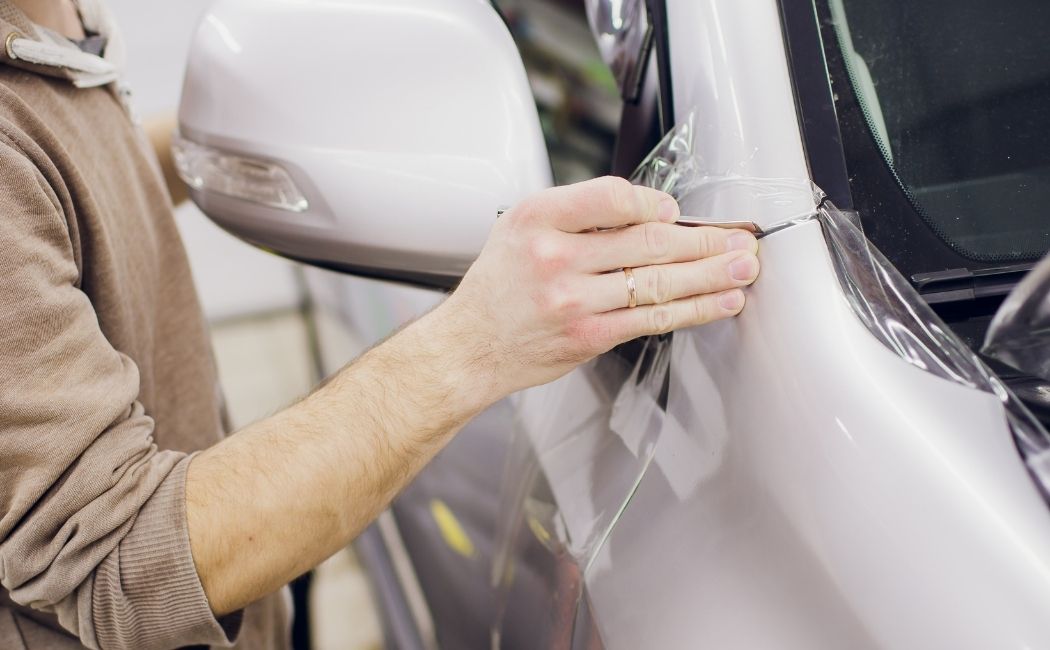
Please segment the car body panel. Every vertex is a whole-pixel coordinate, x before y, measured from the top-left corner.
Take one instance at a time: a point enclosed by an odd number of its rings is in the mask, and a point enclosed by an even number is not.
[[[748,309],[739,319],[675,334],[667,421],[653,462],[587,575],[587,584],[606,647],[882,647],[1024,648],[1050,645],[1050,624],[1043,605],[1050,600],[1050,516],[1018,455],[999,398],[916,369],[874,340],[841,298],[818,222],[809,222],[770,236],[763,244],[764,275],[750,292]],[[675,474],[693,469],[695,486],[683,493]],[[815,319],[782,318],[796,312],[822,315]]]
[[[305,267],[306,283],[313,301],[322,311],[324,319],[319,325],[334,330],[326,338],[329,347],[324,350],[326,372],[334,372],[365,349],[381,341],[398,328],[436,306],[445,295],[438,291],[394,283],[349,276],[331,271],[312,267]]]
[[[776,0],[667,0],[675,120],[680,121],[695,108],[697,116],[698,145],[707,169],[722,175],[758,178],[810,179],[802,144]],[[794,215],[791,207],[781,211],[769,205],[759,213],[733,215],[738,206],[728,204],[722,214],[713,213],[709,218],[729,221],[747,218],[765,227]]]

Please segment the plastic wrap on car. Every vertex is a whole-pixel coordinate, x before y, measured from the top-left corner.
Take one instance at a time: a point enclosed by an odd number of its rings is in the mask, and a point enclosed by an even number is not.
[[[667,134],[661,142],[642,162],[632,176],[632,182],[662,190],[675,197],[681,205],[682,214],[706,219],[726,221],[751,220],[765,227],[811,216],[822,195],[808,179],[778,178],[759,178],[743,175],[747,161],[743,159],[728,167],[715,169],[703,158],[698,145],[710,129],[702,126],[697,114],[694,110]]]
[[[1045,495],[1050,484],[1050,434],[978,356],[950,330],[899,272],[865,236],[857,213],[837,208],[810,179],[758,178],[740,175],[746,159],[728,168],[712,169],[699,152],[700,127],[697,110],[691,111],[644,161],[634,176],[635,181],[669,192],[679,200],[683,213],[705,220],[753,220],[770,233],[789,224],[815,219],[820,222],[839,283],[853,312],[873,336],[903,360],[929,373],[993,394],[1003,401],[1017,445]],[[1045,364],[1050,364],[1050,300],[1013,312],[1018,326],[1003,330],[996,340],[1003,355],[1017,349],[1015,356],[1042,357]],[[1050,266],[1042,276],[1028,277],[1029,292],[1050,290]],[[735,207],[748,206],[745,214],[726,211],[730,196]],[[1029,371],[1038,363],[1034,358],[1025,358]]]
[[[492,647],[501,647],[501,638],[521,638],[520,630],[504,629],[504,625],[520,625],[524,607],[531,617],[529,634],[538,647],[569,647],[586,570],[608,536],[652,460],[663,425],[663,411],[658,404],[668,373],[670,339],[653,337],[598,358],[552,384],[531,389],[517,395],[515,433],[502,488],[500,513],[491,578],[498,600]],[[515,617],[503,617],[507,611],[519,612]],[[537,600],[546,604],[545,610],[535,607]]]
[[[536,605],[526,594],[546,594],[547,611],[535,612],[529,632],[538,647],[571,647],[572,629],[590,569],[646,472],[660,470],[681,499],[698,488],[719,462],[719,437],[730,434],[718,421],[720,407],[703,388],[704,378],[678,373],[673,361],[688,337],[660,337],[634,343],[635,354],[608,353],[555,382],[517,395],[515,437],[501,493],[501,512],[491,577],[501,613]],[[711,221],[753,220],[767,232],[814,220],[819,221],[843,296],[866,329],[891,352],[921,370],[999,397],[1021,454],[1044,495],[1050,495],[1050,435],[977,356],[948,328],[893,266],[865,237],[857,214],[836,208],[809,179],[750,177],[742,174],[746,159],[731,168],[712,169],[699,153],[698,115],[694,110],[663,139],[632,176],[632,181],[668,192],[678,200],[684,214]],[[666,436],[680,440],[699,427],[699,417],[708,435],[688,458],[661,454],[660,440]],[[492,629],[494,649],[501,647],[500,638],[521,637],[504,628],[516,617],[497,616]]]
[[[1028,374],[1050,381],[1050,256],[1046,256],[1013,290],[997,312],[987,332],[982,352]]]
[[[809,179],[764,178],[746,177],[737,173],[745,161],[740,161],[738,168],[711,169],[698,152],[697,116],[694,110],[679,124],[644,161],[633,177],[636,182],[663,190],[678,198],[684,214],[711,221],[752,220],[770,232],[786,224],[817,219],[822,225],[839,281],[853,310],[865,325],[881,342],[910,363],[934,374],[978,388],[992,391],[990,372],[976,357],[940,320],[900,274],[865,237],[857,214],[835,207]],[[730,196],[737,212],[727,213],[722,207]],[[779,213],[780,218],[772,223],[769,218],[770,211]],[[739,214],[740,205],[748,205],[746,214]]]
[[[871,333],[901,358],[924,370],[953,381],[991,392],[998,392],[997,379],[965,344],[961,342],[922,299],[908,282],[865,237],[855,213],[840,210],[826,199],[817,211],[841,287],[853,311]]]
[[[957,337],[899,272],[865,236],[855,213],[841,210],[825,198],[817,212],[838,279],[853,312],[877,339],[902,359],[923,370],[960,384],[996,395],[1003,403],[1015,441],[1032,475],[1044,496],[1050,495],[1050,436],[1035,417],[973,351]]]

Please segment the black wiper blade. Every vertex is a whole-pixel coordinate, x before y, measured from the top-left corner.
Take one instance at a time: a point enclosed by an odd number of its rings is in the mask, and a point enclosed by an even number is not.
[[[911,276],[911,281],[923,298],[930,304],[966,301],[1006,295],[1035,266],[1034,262],[973,270],[965,268],[915,274]]]

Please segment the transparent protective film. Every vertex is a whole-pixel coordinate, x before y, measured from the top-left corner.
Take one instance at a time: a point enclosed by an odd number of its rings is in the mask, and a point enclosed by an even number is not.
[[[664,418],[659,402],[668,374],[670,339],[653,337],[628,344],[589,363],[551,384],[526,391],[517,396],[515,434],[503,487],[492,578],[498,600],[492,647],[520,647],[513,639],[531,638],[527,647],[569,647],[586,569],[622,513],[653,457]],[[532,610],[527,622],[521,616],[522,607]],[[537,603],[545,603],[546,611],[536,608]],[[527,624],[527,630],[515,628]]]
[[[757,178],[740,175],[745,159],[725,169],[712,169],[699,152],[701,139],[707,136],[695,109],[679,124],[643,162],[635,174],[634,181],[667,191],[678,198],[684,214],[708,221],[752,220],[769,233],[816,218],[821,223],[840,285],[854,313],[878,340],[908,363],[949,380],[997,395],[1004,403],[1018,446],[1045,494],[1050,483],[1050,437],[1022,403],[1006,389],[1001,380],[950,330],[899,272],[865,237],[858,214],[838,209],[809,179]],[[1036,318],[1031,307],[1021,317]]]
[[[822,195],[808,179],[778,178],[759,178],[742,175],[747,159],[725,168],[713,169],[700,152],[699,144],[705,138],[712,139],[711,127],[702,124],[693,110],[661,142],[638,167],[631,180],[637,184],[653,187],[669,193],[679,201],[683,214],[711,221],[752,221],[764,228],[811,216]]]
[[[960,340],[919,295],[912,286],[865,237],[855,213],[841,210],[826,199],[817,211],[839,281],[852,310],[872,334],[897,355],[914,366],[957,383],[994,394],[1002,400],[1019,449],[1044,495],[1050,495],[1050,436],[1038,421],[976,354]]]
[[[640,339],[592,361],[554,383],[517,395],[515,434],[501,493],[501,512],[491,576],[499,612],[492,629],[493,647],[573,647],[573,627],[580,625],[583,587],[605,571],[608,539],[647,473],[660,472],[679,501],[689,498],[722,463],[721,452],[730,434],[715,381],[691,367],[687,377],[675,361],[691,355],[692,336]],[[1018,447],[1044,494],[1050,494],[1050,435],[972,351],[954,335],[891,264],[866,240],[857,214],[837,209],[809,179],[758,178],[742,175],[746,160],[728,168],[711,169],[699,152],[701,139],[708,136],[693,110],[642,163],[631,180],[666,191],[679,200],[683,214],[707,221],[753,221],[773,238],[775,231],[814,221],[819,221],[844,299],[869,332],[888,349],[913,366],[953,382],[995,395],[1002,401]],[[591,622],[599,631],[603,626],[600,610]]]
[[[865,237],[855,213],[840,210],[828,200],[819,208],[819,216],[840,283],[853,311],[872,334],[904,360],[924,370],[962,384],[995,393],[993,375],[967,346],[961,342],[922,299],[908,282]]]
[[[1047,256],[1017,285],[1000,308],[988,330],[982,352],[1026,373],[1050,381],[1050,256]]]

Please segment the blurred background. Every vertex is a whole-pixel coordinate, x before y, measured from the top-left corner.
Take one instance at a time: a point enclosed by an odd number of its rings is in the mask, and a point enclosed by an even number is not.
[[[235,429],[267,415],[301,397],[323,376],[334,371],[400,323],[378,320],[377,300],[391,300],[389,287],[380,292],[378,283],[310,269],[250,247],[218,228],[189,203],[177,209],[177,221],[189,254],[199,295],[210,324],[221,379]],[[556,181],[563,185],[609,172],[621,105],[613,79],[600,59],[586,21],[582,0],[502,0],[495,3],[502,10],[521,51],[540,113]],[[184,65],[193,31],[210,1],[186,0],[176,3],[147,3],[136,0],[108,0],[125,33],[129,54],[127,77],[133,90],[135,106],[142,117],[173,112],[177,108]],[[382,633],[367,580],[350,549],[334,557],[297,585],[299,618],[296,631],[296,649],[367,650],[382,648]],[[397,290],[397,319],[408,320],[440,299],[436,293],[406,288]],[[359,339],[348,334],[347,322],[353,322]]]

